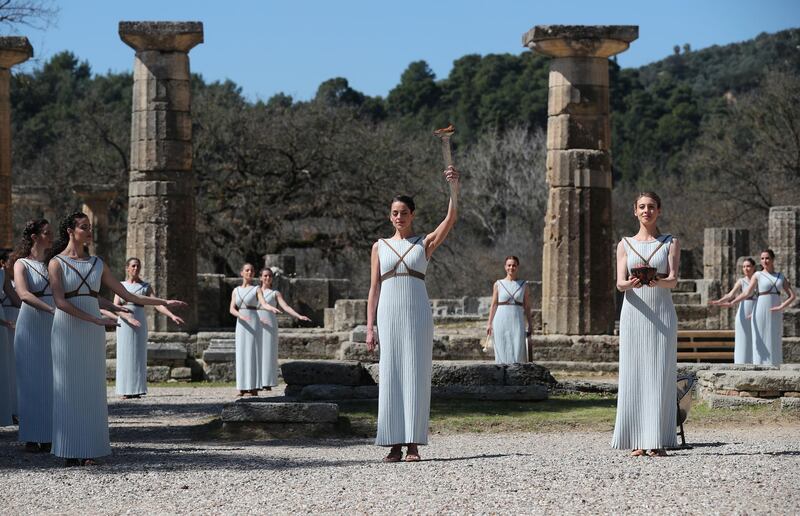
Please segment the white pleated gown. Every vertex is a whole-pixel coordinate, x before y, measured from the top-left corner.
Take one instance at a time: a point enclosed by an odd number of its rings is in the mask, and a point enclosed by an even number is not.
[[[739,364],[753,364],[753,349],[751,316],[757,302],[758,296],[757,291],[751,299],[746,299],[740,303],[736,313],[735,328],[735,338],[734,363]],[[749,281],[745,278],[740,278],[741,286],[743,292],[749,288]]]
[[[237,390],[244,391],[261,388],[260,375],[261,363],[260,359],[261,351],[261,330],[259,318],[257,293],[259,286],[240,287],[235,288],[235,297],[237,309],[241,314],[249,318],[247,322],[237,317],[235,333],[236,379]]]
[[[660,449],[676,446],[677,406],[676,364],[677,360],[677,318],[670,289],[644,286],[626,291],[620,318],[619,343],[619,382],[616,421],[611,447],[619,449]],[[664,235],[659,239],[666,242],[650,260],[650,265],[665,274],[669,272],[668,257],[672,236]],[[660,241],[639,242],[629,237],[628,242],[635,247],[639,254],[648,257],[658,245]],[[639,264],[641,260],[623,241],[627,254],[628,271]]]
[[[4,328],[0,328],[0,426],[12,426],[13,398],[10,379],[12,365],[11,364],[13,353],[8,338],[8,333]],[[3,307],[0,304],[0,319],[7,320]],[[0,289],[4,279],[5,271],[0,268]]]
[[[378,336],[380,349],[379,378],[379,400],[376,445],[387,446],[406,443],[427,444],[430,408],[433,328],[432,312],[424,280],[413,276],[400,275],[384,280],[381,284],[377,313]],[[378,248],[381,276],[395,269],[401,275],[410,269],[425,275],[428,264],[421,236],[410,239],[379,241]],[[406,254],[403,263],[398,263],[399,258],[390,245],[401,255]]]
[[[51,338],[53,369],[53,427],[52,454],[64,458],[96,458],[111,454],[109,438],[106,390],[105,331],[103,327],[72,316],[61,310],[57,310],[54,317]],[[103,263],[99,257],[91,257],[87,260],[76,260],[63,256],[52,258],[59,261],[63,286],[65,293],[78,290],[80,295],[68,298],[67,302],[96,317],[101,317],[97,298],[89,295],[90,291],[97,292],[100,288]],[[78,273],[69,267],[67,263],[76,269],[87,280],[84,284]]]
[[[148,332],[146,312],[143,306],[130,303],[126,303],[126,308],[132,310],[132,314],[141,325],[136,329],[120,318],[116,333],[117,339],[115,389],[116,394],[123,396],[145,394],[147,393],[147,348]],[[149,295],[150,286],[147,282],[133,283],[125,281],[121,284],[131,293],[141,296]]]
[[[755,273],[759,295],[751,320],[753,345],[753,363],[764,365],[781,365],[783,361],[782,343],[783,323],[783,311],[770,311],[770,309],[781,304],[781,294],[784,283],[784,276],[780,273],[771,274],[762,270]]]
[[[6,328],[8,344],[7,351],[9,353],[8,362],[8,378],[12,407],[12,415],[19,415],[18,402],[18,398],[16,382],[16,362],[14,345],[15,333],[15,329],[10,328]],[[20,309],[12,304],[12,300],[5,293],[0,286],[0,294],[2,297],[2,303],[6,320],[16,322]],[[11,281],[12,287],[15,288],[13,281]]]
[[[278,337],[279,329],[276,314],[267,310],[259,309],[258,313],[260,317],[261,331],[261,357],[260,382],[262,387],[272,387],[278,385]],[[272,306],[277,306],[277,297],[278,291],[270,289],[263,289],[262,294],[266,303]]]
[[[22,442],[50,443],[52,439],[53,407],[53,369],[51,343],[51,334],[54,316],[49,312],[40,310],[23,302],[18,318],[14,343],[18,370],[19,429],[18,440]],[[28,259],[21,259],[25,266],[26,281],[30,292],[36,294],[39,299],[49,305],[55,306],[50,287],[47,267],[44,263]]]
[[[521,363],[527,361],[527,353],[525,328],[524,297],[526,285],[524,281],[512,281],[503,279],[497,281],[498,303],[514,303],[512,304],[498,304],[492,324],[493,334],[493,343],[496,363],[503,364]]]

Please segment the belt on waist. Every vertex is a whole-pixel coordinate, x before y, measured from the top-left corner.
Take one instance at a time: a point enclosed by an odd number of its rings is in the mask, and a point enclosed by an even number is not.
[[[137,307],[144,308],[144,305],[133,303],[126,303],[127,306],[132,306]]]
[[[403,276],[410,276],[424,281],[425,277],[425,274],[413,270],[409,270],[406,272],[397,272],[393,270],[388,272],[381,276],[380,281],[382,282],[386,280],[394,277]]]
[[[239,308],[240,310],[243,309],[258,310],[259,308],[255,306],[244,306]]]
[[[758,295],[780,295],[780,293],[778,292],[771,292],[767,291],[769,292],[759,292]]]
[[[46,293],[43,291],[39,291],[41,292],[32,292],[32,294],[36,297],[40,298],[45,297],[52,297],[52,293]]]
[[[66,299],[74,297],[81,297],[83,296],[97,298],[99,294],[97,294],[99,293],[94,291],[90,291],[87,293],[80,293],[76,291],[71,291],[73,292],[68,292],[64,294],[65,299]]]

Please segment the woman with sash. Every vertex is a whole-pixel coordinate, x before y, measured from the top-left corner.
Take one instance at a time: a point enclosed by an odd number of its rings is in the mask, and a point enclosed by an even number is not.
[[[751,320],[753,349],[752,354],[754,364],[771,365],[781,365],[783,361],[782,341],[783,323],[783,311],[795,302],[796,296],[789,280],[781,272],[776,272],[774,267],[775,253],[770,249],[765,249],[760,254],[760,259],[762,270],[755,273],[749,287],[738,296],[728,303],[721,303],[720,306],[732,306],[757,294],[758,298]],[[787,298],[782,301],[782,295],[785,291]]]
[[[259,285],[253,285],[255,271],[253,265],[245,262],[240,272],[242,284],[234,289],[231,295],[229,311],[237,319],[235,333],[235,360],[236,382],[239,396],[257,396],[261,383],[261,330],[258,313],[259,308],[280,313],[277,309],[265,303]]]
[[[125,317],[120,317],[116,332],[117,338],[115,388],[116,394],[125,399],[136,399],[147,393],[147,346],[148,336],[147,317],[143,305],[125,301],[120,296],[114,295],[114,304],[127,307],[138,325],[130,323]],[[126,261],[126,281],[122,282],[123,288],[136,295],[149,297],[156,296],[154,291],[149,283],[140,278],[141,262],[138,258],[132,257]],[[156,305],[155,310],[170,318],[174,323],[180,326],[184,323],[183,319],[176,315],[164,306]]]
[[[736,314],[735,327],[735,339],[734,364],[753,364],[752,315],[757,302],[758,295],[757,292],[740,303]],[[738,292],[744,292],[749,288],[755,273],[755,262],[752,258],[746,257],[742,265],[743,277],[736,281],[732,289],[724,296],[717,300],[710,301],[710,305],[721,305],[734,299]]]
[[[263,307],[259,308],[261,328],[261,357],[260,384],[263,389],[268,390],[278,385],[278,323],[276,314],[280,313],[278,307],[295,319],[308,322],[310,319],[294,310],[285,300],[282,294],[278,291],[273,289],[274,273],[270,268],[263,268],[260,275],[260,286],[263,303],[271,308]]]
[[[619,341],[619,381],[616,420],[611,447],[618,449],[632,449],[632,456],[666,456],[666,448],[676,446],[676,406],[677,318],[670,290],[677,285],[680,251],[677,239],[658,230],[657,221],[661,213],[661,199],[651,191],[638,194],[634,204],[634,215],[640,224],[636,236],[623,238],[617,246],[617,289],[625,294],[620,318]]]
[[[506,277],[495,282],[493,289],[492,301],[487,328],[487,335],[492,336],[496,363],[501,364],[521,363],[527,361],[527,336],[530,336],[532,326],[531,319],[529,295],[526,282],[517,280],[517,273],[519,265],[519,259],[515,256],[508,256],[505,260]],[[526,321],[528,330],[526,331]]]
[[[389,217],[394,229],[394,237],[379,240],[373,245],[371,255],[371,280],[368,300],[366,345],[371,352],[380,344],[378,421],[375,445],[392,447],[384,462],[397,462],[403,459],[402,446],[407,448],[405,462],[421,461],[417,445],[427,445],[429,420],[432,359],[433,319],[425,283],[425,273],[432,254],[444,241],[457,220],[457,193],[459,189],[459,172],[451,166],[444,171],[445,180],[451,184],[451,197],[446,217],[432,233],[419,235],[414,232],[415,207],[413,199],[407,196],[397,196],[392,200]],[[377,337],[374,330],[376,319],[378,327]]]
[[[66,459],[66,466],[91,465],[96,463],[96,458],[110,454],[106,391],[105,326],[116,326],[117,320],[101,315],[98,297],[99,288],[103,285],[128,302],[145,305],[165,305],[172,308],[187,306],[184,302],[135,295],[125,289],[99,257],[89,255],[87,249],[93,238],[91,222],[85,213],[77,212],[65,217],[59,228],[58,239],[49,253],[48,275],[56,308],[51,333],[51,348],[53,368],[53,411],[52,454]]]

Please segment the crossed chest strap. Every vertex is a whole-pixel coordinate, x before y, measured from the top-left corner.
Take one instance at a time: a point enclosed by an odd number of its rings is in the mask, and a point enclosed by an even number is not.
[[[409,253],[422,239],[422,237],[417,237],[416,239],[402,255],[399,253],[388,243],[386,239],[381,239],[387,247],[393,251],[399,258],[393,268],[382,275],[381,274],[380,281],[382,282],[391,278],[401,276],[409,276],[424,280],[426,275],[410,268],[404,261],[404,259]],[[406,266],[407,272],[398,272],[398,268],[401,263]]]
[[[52,293],[46,293],[46,290],[50,287],[49,276],[43,273],[31,263],[26,259],[23,258],[22,261],[26,266],[27,269],[36,273],[45,281],[43,288],[38,291],[30,292],[35,296],[40,298],[43,297],[52,297]]]
[[[70,299],[68,298],[85,296],[97,298],[98,296],[98,292],[92,290],[88,283],[88,280],[97,262],[97,257],[94,257],[91,267],[85,276],[75,267],[60,256],[55,256],[65,265],[74,271],[78,275],[81,280],[77,288],[64,294],[65,299]],[[90,290],[87,292],[80,292],[80,289],[85,286]]]
[[[659,245],[652,251],[648,258],[644,258],[636,249],[630,242],[627,237],[623,237],[623,240],[627,243],[629,248],[643,261],[644,265],[650,267],[650,261],[653,257],[663,245],[667,242],[669,235],[663,239],[659,241]]]
[[[766,277],[771,281],[772,285],[767,291],[763,292],[758,292],[758,295],[780,295],[780,291],[778,290],[777,283],[780,279],[781,273],[778,273],[776,279],[773,280],[771,277]]]
[[[268,304],[269,304],[268,300],[270,295],[271,296],[275,296],[277,292],[278,291],[272,290],[268,293],[269,294],[264,295],[264,302]],[[267,309],[258,306],[257,310],[262,311],[267,311]],[[263,295],[263,290],[262,293]]]
[[[239,299],[239,303],[237,303],[237,309],[242,309],[242,308],[254,310],[258,310],[258,306],[251,306],[245,304],[245,299],[253,290],[258,287],[253,286],[246,292],[244,296],[240,295],[237,288],[237,296]]]
[[[506,301],[498,301],[498,305],[524,306],[524,303],[517,301],[515,297],[517,293],[524,287],[525,283],[518,284],[517,288],[512,294],[508,289],[502,282],[498,282],[501,287],[509,294],[510,298]]]

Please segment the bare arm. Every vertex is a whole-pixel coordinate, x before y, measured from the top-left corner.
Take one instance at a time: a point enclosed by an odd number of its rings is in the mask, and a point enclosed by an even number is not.
[[[530,291],[526,282],[524,294],[523,308],[525,312],[525,315],[527,323],[527,331],[528,335],[533,334],[533,321],[531,309],[530,298]]]
[[[788,279],[784,277],[784,291],[788,294],[788,298],[784,302],[770,310],[774,311],[781,311],[789,307],[796,299],[796,295]]]
[[[728,293],[721,297],[717,300],[712,300],[708,303],[712,305],[717,305],[731,300],[731,299],[735,298],[736,293],[742,288],[742,279],[736,281],[732,289]]]
[[[246,322],[250,320],[250,318],[243,314],[237,309],[236,302],[236,291],[235,288],[231,295],[231,299],[229,309],[229,311],[233,316]]]
[[[493,319],[495,315],[498,305],[498,289],[496,281],[493,286],[493,291],[491,304],[489,317],[487,325],[487,335],[493,335]]]
[[[617,248],[617,268],[616,283],[618,291],[623,292],[632,288],[640,288],[642,285],[640,280],[633,276],[628,277],[627,260],[627,255],[623,241],[619,241]]]
[[[106,286],[110,289],[118,296],[128,302],[143,305],[165,305],[171,307],[179,307],[186,306],[186,303],[176,300],[168,300],[150,296],[139,296],[128,291],[113,275],[108,267],[103,262],[102,280],[102,284]]]
[[[733,299],[727,302],[720,302],[718,306],[730,307],[740,302],[745,299],[750,298],[756,290],[758,285],[758,278],[759,272],[756,272],[752,277],[748,289]]]
[[[4,280],[3,289],[6,295],[12,301],[12,306],[18,307],[22,306],[21,305],[20,299],[11,283],[11,274],[9,274],[10,270],[6,269],[6,273],[4,275]]]
[[[102,326],[112,326],[116,324],[116,318],[96,317],[84,311],[79,309],[66,300],[64,296],[64,290],[61,281],[61,267],[57,259],[52,259],[48,266],[49,278],[55,304],[58,309],[76,318]]]
[[[654,278],[647,286],[656,287],[671,289],[677,285],[679,271],[680,249],[680,245],[678,239],[673,238],[670,247],[668,257],[668,264],[669,270],[667,278]]]
[[[258,305],[265,310],[271,312],[275,314],[279,314],[282,312],[278,308],[274,307],[266,302],[265,298],[263,297],[263,293],[260,287],[258,287],[257,292]]]
[[[457,220],[457,198],[449,200],[448,210],[444,219],[433,232],[426,235],[424,245],[426,252],[426,257],[429,259],[433,253],[444,241]],[[444,172],[446,180],[452,185],[451,192],[457,196],[460,189],[459,173],[454,167],[448,167]]]
[[[14,265],[14,276],[17,293],[22,301],[38,310],[50,313],[54,313],[55,309],[30,292],[27,282],[27,276],[25,272],[26,267],[22,261],[18,260]]]
[[[371,253],[370,276],[370,287],[368,296],[367,317],[367,334],[366,341],[367,347],[370,352],[374,351],[377,344],[374,335],[374,326],[376,318],[381,286],[380,281],[380,264],[378,254],[378,242],[374,242]]]
[[[301,314],[300,314],[288,305],[279,291],[276,295],[276,298],[283,311],[287,313],[291,316],[299,320],[310,322],[310,318]]]
[[[156,305],[155,310],[171,319],[176,325],[182,325],[186,322],[183,319],[175,314],[164,305]],[[155,297],[155,291],[150,287],[148,287],[148,292],[147,290],[146,295],[151,297]]]

